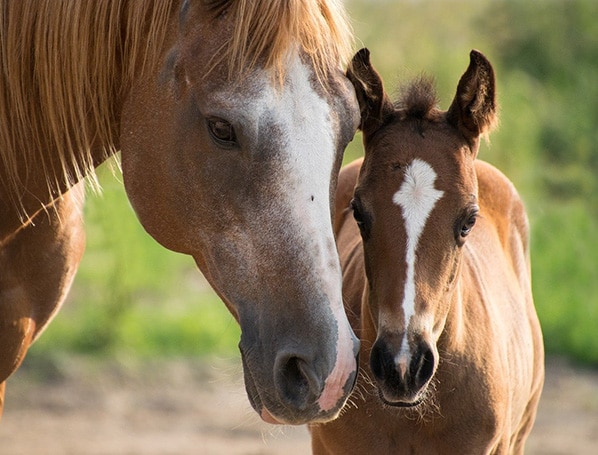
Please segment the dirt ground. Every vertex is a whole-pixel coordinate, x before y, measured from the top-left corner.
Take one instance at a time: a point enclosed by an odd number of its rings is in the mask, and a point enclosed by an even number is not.
[[[309,453],[309,438],[305,428],[271,426],[260,422],[257,416],[251,409],[245,396],[240,364],[229,361],[212,361],[200,363],[173,361],[132,366],[128,363],[94,365],[84,361],[63,361],[61,365],[39,371],[25,366],[8,383],[7,403],[0,429],[0,455],[69,454],[165,454],[296,455]],[[598,371],[575,368],[562,360],[550,359],[547,363],[547,381],[536,424],[528,443],[527,454],[557,455],[598,455]]]

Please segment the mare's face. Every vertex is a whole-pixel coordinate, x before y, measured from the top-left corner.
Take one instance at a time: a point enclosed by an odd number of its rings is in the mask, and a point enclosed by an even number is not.
[[[402,122],[397,114],[388,124],[377,130],[372,137],[365,135],[366,154],[353,202],[354,212],[362,233],[367,273],[370,311],[377,327],[377,339],[371,351],[371,369],[378,382],[382,399],[389,404],[409,406],[420,402],[438,364],[437,341],[443,329],[454,294],[462,247],[477,217],[477,186],[473,163],[474,155],[460,133],[440,118],[435,122],[407,120]]]
[[[130,96],[123,118],[122,158],[128,195],[146,231],[168,248],[191,255],[241,326],[241,349],[247,392],[253,406],[265,421],[297,424],[312,421],[326,421],[336,416],[352,389],[356,373],[357,341],[344,314],[341,296],[341,274],[331,226],[331,201],[343,152],[357,128],[359,114],[353,88],[342,72],[328,75],[329,90],[324,90],[317,82],[308,60],[298,53],[290,55],[282,84],[258,65],[239,80],[229,81],[222,65],[212,65],[222,42],[208,36],[218,36],[214,27],[231,25],[205,22],[172,49],[159,75],[141,84]]]

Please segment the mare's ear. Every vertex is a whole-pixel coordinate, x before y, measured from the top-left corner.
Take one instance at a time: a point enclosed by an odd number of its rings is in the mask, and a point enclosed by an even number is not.
[[[378,73],[371,64],[370,57],[370,52],[366,47],[356,53],[349,65],[347,72],[347,76],[354,86],[361,113],[361,118],[360,129],[365,133],[371,134],[383,124],[386,117],[391,114],[394,110],[392,103],[384,90],[383,81]]]
[[[457,127],[470,142],[477,144],[479,136],[488,134],[496,124],[498,119],[497,114],[494,71],[491,64],[483,54],[473,49],[470,53],[470,65],[460,79],[455,97],[447,113],[448,122]],[[477,152],[477,145],[474,150]]]

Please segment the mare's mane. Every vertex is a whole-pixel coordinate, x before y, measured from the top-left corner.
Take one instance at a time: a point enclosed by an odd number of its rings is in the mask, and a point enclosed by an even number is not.
[[[27,190],[29,175],[39,172],[45,176],[50,194],[57,194],[57,188],[71,185],[93,172],[95,165],[90,147],[103,147],[104,159],[116,152],[119,114],[115,101],[125,92],[143,69],[154,66],[161,54],[169,22],[177,0],[110,0],[106,1],[54,0],[0,0],[0,195],[24,215],[22,199]],[[340,0],[203,0],[204,4],[214,15],[227,14],[234,16],[235,35],[223,44],[222,53],[231,75],[238,75],[261,60],[282,79],[289,48],[297,45],[311,59],[317,78],[322,82],[329,71],[342,67],[350,55],[352,43],[351,29]]]
[[[258,61],[262,61],[266,69],[273,69],[279,80],[283,80],[289,51],[296,47],[303,51],[311,60],[317,79],[323,83],[330,71],[341,69],[351,55],[352,47],[352,30],[340,0],[274,0],[258,2],[254,0],[206,0],[215,15],[229,14],[235,18],[235,30],[231,40],[224,43],[220,57],[215,64],[225,61],[228,68],[229,78],[236,77],[251,69]]]
[[[114,136],[118,113],[114,111],[114,101],[131,83],[143,68],[155,62],[161,49],[174,0],[113,0],[109,1],[51,0],[0,0],[0,161],[1,171],[0,191],[18,210],[23,211],[21,201],[31,174],[43,172],[51,195],[64,184],[70,186],[93,171],[92,145],[103,147],[104,157],[114,154],[117,140]],[[25,175],[20,175],[24,165]]]

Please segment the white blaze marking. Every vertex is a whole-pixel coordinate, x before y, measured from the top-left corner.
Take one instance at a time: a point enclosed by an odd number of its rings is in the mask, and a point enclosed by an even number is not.
[[[415,312],[415,269],[416,251],[420,237],[424,229],[429,216],[438,200],[442,197],[443,191],[435,190],[434,185],[437,175],[433,168],[426,161],[415,158],[405,171],[405,178],[400,188],[393,196],[393,202],[401,207],[405,225],[407,241],[406,256],[407,271],[402,306],[404,314],[405,332],[400,351],[396,358],[397,364],[406,361],[409,351],[407,337],[407,329],[410,321]]]
[[[332,113],[328,101],[318,94],[310,81],[314,78],[310,70],[296,53],[288,62],[284,87],[280,90],[265,71],[254,83],[256,97],[249,101],[246,95],[233,96],[226,92],[218,99],[222,105],[233,107],[237,116],[244,119],[243,124],[248,126],[246,133],[256,139],[259,125],[269,124],[277,127],[280,137],[272,139],[283,141],[279,150],[285,167],[279,189],[281,198],[288,198],[287,206],[294,211],[294,220],[289,220],[293,225],[302,227],[304,238],[313,243],[308,253],[317,256],[316,262],[317,272],[323,283],[323,289],[330,302],[332,314],[337,324],[336,359],[333,369],[328,377],[318,403],[321,409],[325,411],[333,408],[344,395],[344,387],[348,379],[357,367],[353,350],[353,335],[342,302],[340,263],[335,245],[330,215],[329,192],[336,151]]]
[[[336,360],[332,371],[325,381],[325,385],[317,404],[324,412],[334,408],[345,393],[344,388],[350,375],[357,369],[353,348],[353,339],[342,301],[340,264],[335,246],[330,217],[329,196],[330,181],[336,151],[330,107],[327,102],[316,93],[311,85],[307,68],[298,60],[291,68],[290,75],[296,76],[289,92],[296,102],[286,104],[293,109],[289,114],[293,120],[290,124],[289,143],[296,147],[290,150],[291,154],[296,156],[294,162],[297,167],[294,172],[302,177],[297,180],[297,188],[289,188],[297,199],[293,203],[309,232],[308,237],[316,243],[319,254],[321,275],[325,285],[325,290],[331,305],[331,310],[337,326]],[[309,217],[303,216],[306,211],[313,215]]]
[[[319,254],[321,275],[331,306],[331,310],[337,324],[336,360],[332,371],[325,381],[325,385],[317,404],[324,412],[334,408],[345,393],[344,388],[349,377],[357,368],[353,348],[353,339],[342,301],[340,264],[335,246],[330,217],[329,194],[330,182],[336,151],[330,107],[327,101],[316,93],[310,82],[311,78],[309,71],[298,57],[289,67],[289,91],[284,91],[292,100],[284,100],[289,109],[288,132],[292,165],[296,166],[294,173],[302,177],[295,182],[298,186],[288,188],[295,200],[292,206],[296,208],[300,223],[309,230],[308,236],[317,246],[316,250]],[[305,217],[306,211],[312,216]]]

